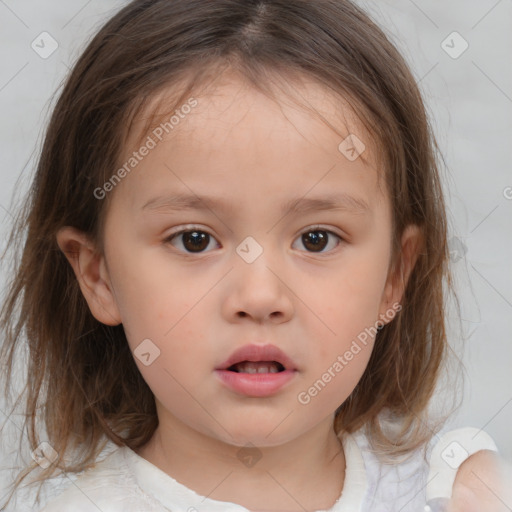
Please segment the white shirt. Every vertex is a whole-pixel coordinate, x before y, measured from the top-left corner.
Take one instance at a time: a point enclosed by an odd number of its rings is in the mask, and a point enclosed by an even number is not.
[[[246,508],[237,504],[210,499],[197,494],[127,447],[116,447],[112,452],[90,469],[80,474],[56,499],[50,500],[40,512],[249,512]],[[342,440],[346,462],[345,483],[340,497],[330,510],[321,512],[414,512],[422,511],[425,504],[425,490],[429,468],[421,450],[415,452],[404,462],[391,465],[381,464],[370,449],[366,436],[360,431],[350,435],[343,435]]]

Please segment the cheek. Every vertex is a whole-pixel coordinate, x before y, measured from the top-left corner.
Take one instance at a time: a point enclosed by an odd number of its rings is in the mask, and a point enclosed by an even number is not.
[[[357,334],[353,329],[362,329],[374,324],[378,318],[379,310],[385,287],[387,275],[387,268],[384,261],[377,258],[354,254],[351,258],[347,258],[344,262],[343,268],[330,274],[323,287],[319,287],[314,296],[315,309],[319,312],[326,325],[338,335],[345,337],[349,335],[353,336]]]
[[[325,384],[324,399],[331,397],[334,402],[346,399],[360,379],[368,363],[373,347],[382,296],[385,285],[387,269],[385,258],[375,257],[370,251],[366,254],[360,252],[344,259],[344,267],[324,281],[324,286],[317,286],[314,295],[309,297],[311,309],[316,312],[322,323],[316,317],[312,319],[311,332],[316,332],[315,349],[312,354],[315,361],[309,378],[313,382],[320,378],[319,386]]]
[[[328,411],[334,412],[351,394],[359,381],[367,365],[371,350],[370,342],[365,348],[362,344],[357,353],[353,354],[350,361],[344,359],[345,352],[338,351],[322,364],[318,365],[306,380],[306,384],[296,397],[300,408],[305,408],[309,416],[318,417]]]
[[[116,301],[121,314],[123,325],[132,327],[151,328],[151,330],[164,329],[163,332],[157,332],[160,336],[170,330],[178,321],[194,304],[192,287],[181,286],[182,276],[177,275],[167,263],[160,258],[151,257],[151,251],[133,251],[127,247],[112,254],[111,258],[115,263],[111,271]]]
[[[162,405],[158,413],[160,420],[169,413],[182,419],[192,426],[204,423],[204,410],[202,406],[203,400],[191,400],[191,392],[198,396],[201,386],[201,380],[195,379],[193,369],[187,362],[180,359],[177,365],[176,360],[181,356],[173,354],[174,364],[168,350],[149,367],[143,366],[137,361],[138,368],[143,378],[153,393],[158,405]]]
[[[193,375],[198,374],[205,364],[210,362],[209,349],[207,345],[208,331],[207,313],[204,308],[208,304],[199,302],[200,296],[197,291],[167,286],[160,276],[156,279],[149,275],[141,272],[132,274],[131,286],[125,292],[121,300],[121,317],[128,342],[136,358],[142,350],[142,343],[144,339],[150,351],[158,355],[153,366],[148,368],[137,361],[139,369],[149,385],[174,387],[166,370],[179,381],[185,378],[190,380]]]

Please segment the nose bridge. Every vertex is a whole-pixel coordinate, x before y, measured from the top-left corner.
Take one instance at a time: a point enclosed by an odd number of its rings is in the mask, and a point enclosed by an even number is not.
[[[271,235],[267,236],[258,235],[259,241],[254,236],[247,236],[236,248],[236,256],[227,299],[229,313],[230,315],[243,313],[255,318],[263,318],[273,314],[288,317],[292,310],[292,301],[290,297],[290,291],[284,284],[286,279],[282,274],[284,259],[279,247],[280,246],[270,243]]]
[[[251,236],[247,236],[236,248],[237,259],[235,261],[235,265],[239,270],[237,272],[242,279],[253,281],[257,284],[268,286],[272,285],[276,286],[279,281],[275,274],[279,272],[283,259],[283,255],[279,253],[280,248],[271,243],[271,235],[267,235],[258,234],[258,238]]]
[[[250,235],[245,237],[236,248],[236,253],[248,266],[258,262],[260,260],[257,266],[261,265],[261,262],[267,259],[270,246],[269,242],[270,236],[264,236],[258,233],[257,237],[259,241],[253,236]]]

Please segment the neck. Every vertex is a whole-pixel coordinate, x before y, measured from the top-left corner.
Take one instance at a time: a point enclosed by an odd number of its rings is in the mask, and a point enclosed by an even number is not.
[[[160,424],[149,443],[139,449],[137,453],[179,482],[199,494],[214,500],[236,503],[251,510],[277,512],[325,510],[331,508],[342,492],[345,472],[345,459],[341,443],[332,426],[332,417],[328,417],[311,431],[284,444],[270,447],[246,447],[234,446],[204,435],[173,419],[166,418],[165,427]]]

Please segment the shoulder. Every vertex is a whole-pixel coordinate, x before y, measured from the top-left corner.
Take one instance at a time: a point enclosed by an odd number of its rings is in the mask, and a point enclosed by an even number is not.
[[[394,512],[398,510],[402,512],[416,512],[424,508],[426,501],[426,486],[429,469],[428,458],[428,453],[431,447],[430,443],[391,463],[383,462],[371,447],[369,440],[362,430],[353,434],[354,439],[360,449],[365,466],[367,483],[365,497],[361,512],[377,510],[381,512]]]
[[[151,512],[160,510],[150,497],[144,494],[137,484],[126,463],[125,456],[126,448],[117,448],[92,468],[84,472],[69,483],[62,493],[47,502],[40,512],[85,512],[130,512],[140,511]]]
[[[361,512],[377,511],[382,512],[414,512],[424,509],[426,504],[440,499],[447,501],[458,488],[478,490],[474,481],[479,472],[493,482],[505,481],[505,473],[512,475],[496,454],[497,448],[491,437],[480,429],[468,427],[451,430],[446,425],[426,443],[402,458],[391,463],[383,462],[372,449],[368,438],[362,429],[352,435],[360,449],[365,466],[367,483],[364,503]],[[486,489],[481,489],[482,495]]]

